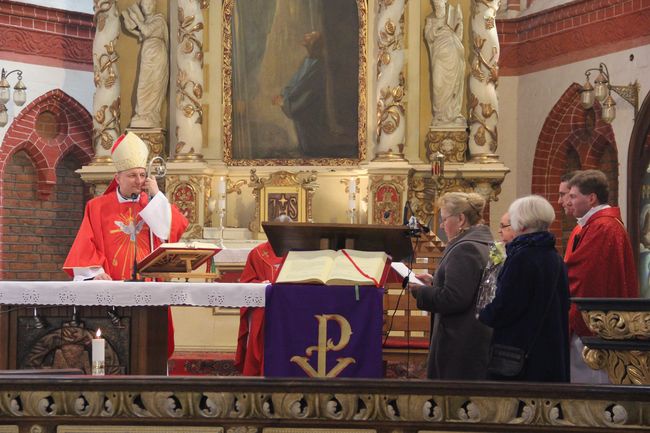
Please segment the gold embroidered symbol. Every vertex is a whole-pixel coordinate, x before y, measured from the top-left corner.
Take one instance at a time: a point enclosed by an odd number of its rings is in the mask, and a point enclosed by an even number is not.
[[[314,315],[318,323],[318,346],[309,346],[306,350],[306,357],[298,356],[294,356],[289,360],[295,363],[303,369],[309,377],[336,377],[350,364],[356,363],[355,359],[350,357],[342,358],[337,358],[337,365],[328,372],[326,368],[327,351],[339,351],[343,349],[348,345],[352,332],[350,324],[343,316],[334,314]],[[341,336],[339,342],[335,344],[332,340],[327,338],[327,323],[330,319],[334,321],[340,326]],[[317,370],[315,370],[308,362],[314,351],[318,352],[317,363]]]

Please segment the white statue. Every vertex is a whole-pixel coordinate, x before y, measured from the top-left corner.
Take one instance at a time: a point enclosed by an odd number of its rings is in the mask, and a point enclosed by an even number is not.
[[[155,13],[155,0],[141,0],[122,12],[125,27],[131,33],[136,36],[141,43],[140,60],[137,88],[135,113],[130,122],[130,127],[161,127],[161,109],[167,90],[169,74],[168,67],[168,29],[165,17],[160,13]]]
[[[426,18],[424,35],[429,51],[431,70],[432,108],[433,119],[431,126],[466,126],[466,121],[462,113],[462,104],[464,91],[465,71],[465,64],[464,49],[462,41],[463,33],[463,19],[459,4],[456,8],[448,6],[447,0],[432,0],[433,13]]]

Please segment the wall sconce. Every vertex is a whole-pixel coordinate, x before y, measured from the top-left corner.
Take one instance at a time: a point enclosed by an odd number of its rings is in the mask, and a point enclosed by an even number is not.
[[[600,63],[598,68],[591,68],[585,71],[586,81],[581,90],[581,103],[584,108],[588,109],[592,107],[596,98],[602,105],[602,109],[601,116],[603,121],[610,123],[616,118],[616,104],[611,95],[611,91],[615,92],[634,107],[634,114],[635,120],[638,110],[639,85],[637,81],[626,86],[611,85],[610,76],[607,67],[604,63]],[[591,71],[600,71],[594,82],[594,87],[589,80]]]
[[[5,126],[8,122],[8,117],[7,108],[5,104],[9,102],[10,98],[10,86],[7,77],[13,73],[17,73],[18,81],[14,87],[14,93],[13,97],[14,103],[18,106],[22,106],[26,101],[26,87],[22,81],[22,71],[17,69],[9,72],[2,68],[0,79],[0,128]]]

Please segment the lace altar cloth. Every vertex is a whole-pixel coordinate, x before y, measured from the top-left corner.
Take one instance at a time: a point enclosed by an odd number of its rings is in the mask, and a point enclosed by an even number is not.
[[[65,305],[88,306],[176,306],[180,305],[195,306],[238,307],[265,307],[265,283],[210,283],[188,282],[136,282],[114,281],[91,281],[0,281],[0,304],[13,305]]]

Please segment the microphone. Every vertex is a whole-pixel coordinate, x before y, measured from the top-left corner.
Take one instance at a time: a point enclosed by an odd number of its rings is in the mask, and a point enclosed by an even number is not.
[[[403,211],[403,225],[408,225],[409,223],[408,216],[408,212],[410,208],[410,202],[407,200],[405,203]]]
[[[428,234],[431,229],[426,225],[424,225],[418,221],[414,211],[411,206],[409,201],[406,201],[404,213],[404,218],[405,222],[404,225],[407,225],[412,236],[416,236],[420,233]],[[406,214],[407,216],[407,211],[410,212],[411,217],[407,221]]]
[[[133,225],[134,235],[133,233],[134,239],[134,253],[132,271],[131,281],[139,281],[138,276],[137,250],[137,234],[136,229],[137,225],[134,217]],[[133,201],[135,203],[139,196],[137,193],[132,193],[130,197]]]

